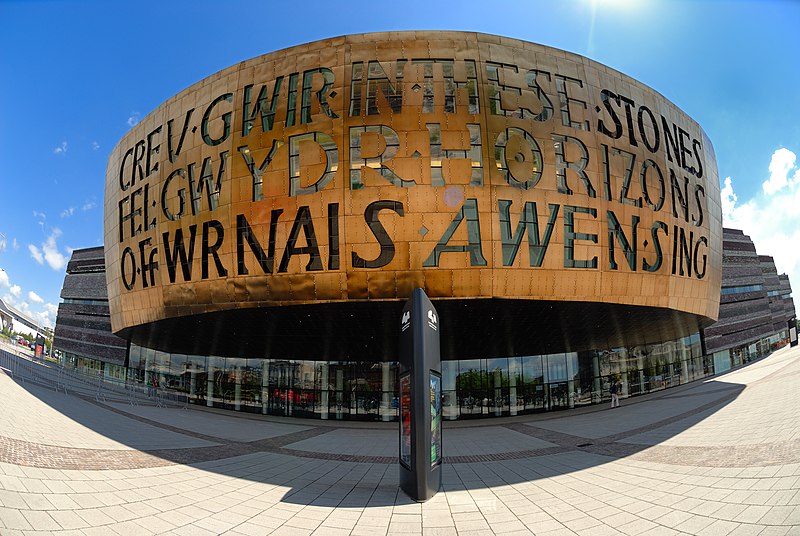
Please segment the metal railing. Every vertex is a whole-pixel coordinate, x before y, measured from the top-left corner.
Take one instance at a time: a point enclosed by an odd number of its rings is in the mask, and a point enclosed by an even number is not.
[[[132,406],[145,405],[160,407],[188,407],[188,393],[171,392],[160,388],[151,387],[150,389],[134,383],[108,378],[98,371],[81,371],[53,362],[25,355],[11,347],[3,344],[0,348],[0,373],[5,373],[16,382],[28,382],[66,394],[95,400],[100,403],[125,403]]]

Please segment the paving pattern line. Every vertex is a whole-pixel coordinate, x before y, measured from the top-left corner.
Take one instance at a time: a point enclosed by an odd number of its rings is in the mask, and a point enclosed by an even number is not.
[[[699,414],[724,407],[740,395],[743,389],[779,378],[800,374],[800,371],[787,371],[784,366],[745,387],[733,386],[713,388],[693,393],[667,394],[656,399],[721,394],[718,398],[685,412],[625,431],[598,438],[588,438],[543,428],[529,422],[510,423],[499,426],[547,442],[554,446],[495,453],[479,453],[444,457],[445,463],[454,464],[501,461],[555,455],[577,450],[616,459],[625,457],[675,465],[718,467],[742,467],[757,462],[762,465],[800,463],[800,439],[761,444],[726,446],[669,446],[628,443],[623,440],[673,424]],[[290,448],[292,444],[337,430],[343,427],[297,423],[306,429],[273,437],[247,442],[196,432],[134,414],[86,396],[72,395],[87,402],[129,419],[175,433],[215,443],[210,446],[132,450],[92,449],[46,445],[0,436],[0,461],[28,467],[89,470],[150,468],[176,464],[195,464],[263,452],[279,454],[301,458],[375,464],[391,464],[396,462],[396,456],[378,456],[323,452]]]

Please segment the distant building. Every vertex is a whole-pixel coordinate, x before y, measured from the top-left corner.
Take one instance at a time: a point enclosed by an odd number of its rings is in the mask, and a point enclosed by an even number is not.
[[[62,301],[59,305],[54,335],[53,347],[61,352],[62,362],[66,365],[92,371],[101,371],[108,380],[124,381],[127,352],[127,342],[112,333],[109,315],[103,247],[74,250],[66,268],[66,274],[61,294]]]
[[[794,316],[794,309],[788,277],[785,273],[778,276],[773,257],[757,254],[755,243],[739,229],[723,228],[723,263],[719,318],[717,322],[702,330],[705,353],[713,358],[715,372],[719,373],[769,353],[775,345],[788,339],[788,320]]]
[[[35,336],[38,333],[42,332],[42,327],[31,317],[6,303],[0,298],[0,321],[2,324],[2,330],[9,333],[14,332],[23,333]]]

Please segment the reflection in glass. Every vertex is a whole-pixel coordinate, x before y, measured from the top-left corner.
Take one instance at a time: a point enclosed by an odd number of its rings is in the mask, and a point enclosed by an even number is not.
[[[224,409],[275,415],[325,419],[398,420],[400,411],[397,362],[314,361],[295,359],[251,359],[165,353],[131,344],[128,359],[128,368],[115,371],[110,364],[66,353],[63,359],[79,370],[101,377],[103,381],[125,383],[151,395]],[[679,385],[731,367],[735,360],[746,361],[769,351],[769,339],[723,352],[716,356],[703,356],[699,333],[681,339],[655,344],[575,353],[443,361],[441,381],[442,418],[448,420],[487,416],[513,415],[553,410],[606,402],[610,399],[609,387],[614,380],[622,384],[621,397],[627,397]]]
[[[404,373],[400,379],[400,415],[401,423],[400,446],[400,460],[409,470],[411,461],[411,380],[410,373]]]
[[[454,420],[458,418],[459,410],[458,397],[456,387],[456,383],[458,372],[458,361],[442,361],[441,364],[443,380],[443,418],[446,420]]]
[[[441,376],[433,371],[430,371],[430,391],[431,437],[431,465],[432,467],[442,462],[442,443],[441,439],[442,435],[442,401]]]
[[[487,378],[489,382],[489,394],[491,395],[489,399],[489,411],[496,416],[502,416],[504,409],[507,411],[508,405],[507,399],[508,393],[508,361],[505,357],[500,359],[489,359],[486,361],[487,367]]]
[[[521,358],[517,357],[512,357],[508,359],[508,375],[509,387],[508,402],[509,412],[512,416],[517,415],[519,411],[524,410],[524,405],[520,404],[522,398],[518,396],[517,385],[522,385],[522,371]]]
[[[481,365],[481,360],[463,360],[458,362],[459,369],[459,373],[456,379],[456,388],[458,393],[460,404],[460,415],[464,416],[475,415],[480,415],[482,411],[484,395],[484,370]]]

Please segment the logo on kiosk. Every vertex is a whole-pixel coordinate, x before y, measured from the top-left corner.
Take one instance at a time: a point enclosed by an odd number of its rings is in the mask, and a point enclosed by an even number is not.
[[[401,320],[401,331],[405,331],[410,325],[410,311],[407,311],[403,313]]]
[[[437,317],[435,313],[431,310],[429,310],[427,315],[428,317],[428,325],[432,330],[437,331]]]

